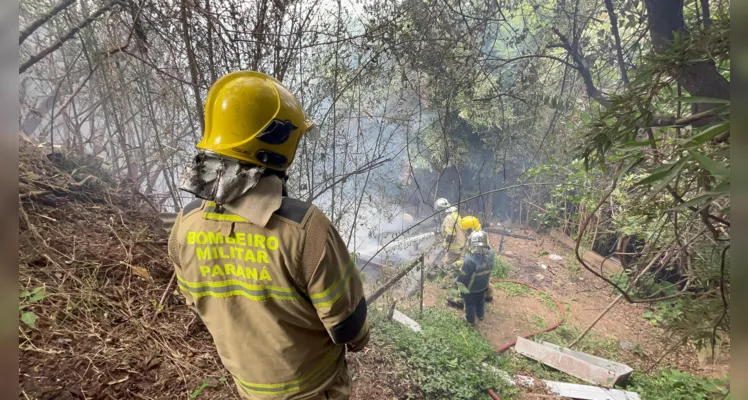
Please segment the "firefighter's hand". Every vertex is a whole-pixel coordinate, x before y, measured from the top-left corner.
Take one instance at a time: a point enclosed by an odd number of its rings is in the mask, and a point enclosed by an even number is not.
[[[363,328],[367,330],[353,341],[345,344],[346,350],[350,352],[358,352],[363,350],[368,343],[370,335],[369,333],[368,324]]]
[[[346,350],[350,352],[359,352],[363,350],[368,343],[369,339],[369,337],[368,332],[364,340],[351,342],[346,344]]]
[[[352,343],[348,343],[347,345],[346,343],[346,350],[349,352],[359,352],[363,350],[365,346],[365,345],[356,344]]]

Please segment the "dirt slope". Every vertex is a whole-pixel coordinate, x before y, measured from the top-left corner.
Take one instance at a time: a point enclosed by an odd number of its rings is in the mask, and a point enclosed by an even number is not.
[[[213,399],[236,398],[232,387],[217,380],[227,375],[217,357],[209,335],[177,301],[171,290],[166,294],[164,310],[156,317],[156,308],[171,278],[171,268],[166,255],[166,234],[159,228],[158,215],[143,198],[111,185],[95,167],[58,157],[53,162],[34,144],[22,137],[20,145],[20,209],[19,292],[40,288],[47,296],[39,301],[25,301],[29,304],[23,311],[36,313],[35,329],[22,322],[19,330],[20,398],[45,399],[98,399],[113,398],[166,399],[185,398],[208,378],[215,386],[204,389],[205,396]]]
[[[520,228],[514,231],[523,235],[538,237],[535,241],[504,237],[502,257],[511,265],[509,279],[526,282],[538,287],[561,303],[566,309],[565,325],[580,331],[587,327],[616,296],[600,281],[576,262],[573,252],[548,236]],[[699,362],[698,350],[691,343],[672,347],[678,337],[668,337],[665,332],[641,316],[651,309],[650,305],[619,302],[595,327],[592,336],[611,342],[610,353],[604,355],[628,364],[638,371],[645,371],[669,349],[668,353],[658,365],[675,367],[697,375],[719,378],[724,377],[729,368],[729,352],[725,351],[717,363]],[[557,320],[559,313],[554,306],[531,294],[515,295],[497,290],[494,302],[488,305],[486,319],[478,324],[478,328],[486,339],[498,347],[516,338],[544,327]],[[432,282],[426,286],[425,301],[426,306],[444,306],[447,291]],[[491,243],[499,243],[500,235],[489,233]],[[637,346],[634,351],[621,349],[619,344]],[[550,253],[563,256],[561,261],[550,260]],[[550,268],[544,270],[539,264],[544,264]],[[564,338],[568,344],[574,337]]]
[[[194,393],[197,399],[240,399],[228,374],[221,364],[208,332],[185,307],[173,284],[168,286],[173,271],[167,256],[167,235],[161,228],[158,214],[144,197],[115,184],[90,161],[74,161],[59,155],[52,160],[36,144],[20,136],[20,206],[19,293],[37,290],[38,300],[22,299],[23,312],[32,312],[37,316],[33,328],[22,322],[19,331],[19,399],[187,399]],[[349,355],[348,361],[354,381],[353,399],[393,399],[408,391],[407,382],[393,383],[393,358],[387,350],[369,346],[365,353]]]

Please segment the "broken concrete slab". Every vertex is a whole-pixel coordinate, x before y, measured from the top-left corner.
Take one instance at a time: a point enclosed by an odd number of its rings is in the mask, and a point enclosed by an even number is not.
[[[406,315],[402,313],[395,309],[394,309],[392,313],[392,319],[404,325],[415,332],[421,332],[422,329],[418,323],[410,318]]]
[[[641,400],[638,393],[616,389],[610,389],[593,386],[576,384],[561,382],[542,380],[542,383],[553,393],[562,397],[567,398],[583,400]],[[534,386],[534,378],[523,376],[515,376],[515,380],[521,385],[528,386]]]
[[[545,380],[540,380],[553,394],[567,398],[586,400],[641,400],[638,393],[616,389],[609,389],[592,386],[575,384]],[[513,386],[518,385],[529,387],[535,386],[535,379],[527,376],[517,375],[512,379],[507,372],[483,363],[484,367],[491,371],[497,376]]]
[[[518,337],[515,349],[519,353],[558,370],[590,383],[610,388],[623,383],[628,379],[633,369],[627,365],[585,353],[576,351],[543,341],[536,342]]]

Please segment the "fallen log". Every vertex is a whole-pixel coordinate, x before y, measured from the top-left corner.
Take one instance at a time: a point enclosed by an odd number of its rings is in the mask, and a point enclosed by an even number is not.
[[[529,236],[521,235],[513,233],[507,230],[494,227],[486,227],[484,230],[487,232],[499,234],[510,237],[525,240],[529,240],[534,241],[537,239],[536,238]]]
[[[582,255],[583,260],[589,265],[599,269],[607,275],[610,276],[622,272],[623,268],[621,264],[613,259],[602,256],[594,251],[585,249]],[[554,230],[550,232],[551,237],[573,250],[576,246],[576,242],[564,233],[557,230]],[[584,250],[580,248],[580,252]]]

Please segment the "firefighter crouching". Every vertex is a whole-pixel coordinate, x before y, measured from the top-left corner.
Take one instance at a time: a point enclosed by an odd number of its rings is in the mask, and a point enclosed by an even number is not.
[[[444,198],[440,198],[436,200],[434,207],[439,211],[443,211],[446,214],[442,224],[443,242],[443,248],[445,253],[442,259],[442,264],[447,266],[452,264],[461,258],[461,253],[465,245],[467,237],[461,227],[460,218],[457,208],[453,206]]]
[[[474,326],[476,317],[480,320],[484,320],[485,308],[485,293],[490,284],[490,275],[492,270],[495,255],[488,243],[488,238],[486,233],[482,231],[475,231],[468,238],[468,245],[469,251],[464,258],[459,276],[457,279],[458,286],[464,302],[466,322]]]
[[[181,188],[201,198],[184,207],[179,214],[169,239],[169,254],[176,270],[178,285],[188,304],[198,315],[212,335],[222,362],[231,374],[242,397],[249,399],[349,399],[351,383],[345,360],[346,351],[361,351],[368,341],[367,309],[360,277],[344,241],[326,216],[311,204],[287,197],[285,189],[286,171],[293,161],[301,136],[315,131],[313,123],[306,118],[299,102],[281,83],[266,75],[242,70],[220,78],[210,89],[205,107],[205,131],[193,164],[187,168]]]

